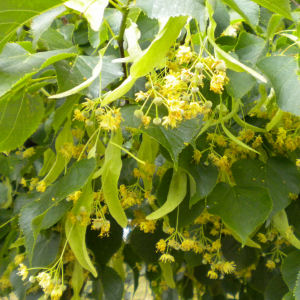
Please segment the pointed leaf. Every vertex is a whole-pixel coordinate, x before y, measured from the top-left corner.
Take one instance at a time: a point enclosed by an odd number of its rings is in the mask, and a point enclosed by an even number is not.
[[[97,271],[93,265],[88,253],[85,240],[87,225],[88,224],[84,225],[79,222],[73,223],[68,217],[65,224],[65,230],[67,239],[72,250],[77,260],[83,268],[91,272],[94,277],[97,277]],[[90,215],[93,201],[93,190],[90,181],[84,188],[82,193],[72,210],[72,213],[76,216],[80,215],[83,206],[88,215]]]
[[[300,95],[300,81],[297,76],[297,69],[298,69],[296,60],[292,57],[288,56],[272,56],[264,58],[258,62],[258,66],[263,73],[267,76],[275,90],[277,105],[284,111],[290,112],[296,115],[300,116],[300,102],[296,95]]]
[[[174,171],[170,185],[168,195],[165,203],[158,209],[146,217],[146,219],[151,220],[159,219],[160,218],[166,215],[175,209],[183,200],[186,194],[187,190],[187,177],[186,173],[181,170],[177,170],[179,171]]]
[[[63,0],[42,0],[44,1],[36,0],[10,0],[8,1],[0,1],[0,17],[1,21],[0,28],[0,50],[4,45],[7,41],[11,40],[17,29],[17,28],[26,23],[33,18],[52,8],[61,4]]]
[[[44,111],[43,99],[38,96],[33,96],[20,91],[11,98],[7,97],[0,101],[0,152],[5,151],[10,151],[22,146],[26,139],[30,137],[38,127],[43,117]]]
[[[109,211],[112,216],[118,223],[123,228],[127,226],[127,218],[125,213],[121,205],[119,197],[118,182],[122,166],[121,152],[120,148],[115,146],[111,143],[109,143],[106,149],[105,154],[105,160],[104,164],[102,168],[102,188],[106,204],[107,204]],[[111,142],[121,146],[123,141],[122,134],[119,129],[111,138]]]
[[[257,187],[254,189],[251,187],[245,187],[237,186],[231,187],[224,183],[219,183],[208,197],[207,202],[209,212],[217,215],[221,217],[226,225],[227,226],[238,235],[244,245],[246,244],[247,240],[255,230],[265,222],[272,208],[272,202],[267,192],[264,188]]]

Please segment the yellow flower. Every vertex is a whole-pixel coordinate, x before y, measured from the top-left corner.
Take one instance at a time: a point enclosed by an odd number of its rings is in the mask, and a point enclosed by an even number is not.
[[[193,55],[193,53],[191,51],[190,47],[184,45],[179,47],[176,54],[176,58],[178,58],[179,62],[179,64],[188,63],[189,63]]]
[[[260,136],[262,135],[258,135],[255,139],[253,143],[252,142],[252,147],[255,148],[257,148],[262,145],[263,141],[262,137]]]
[[[233,273],[236,268],[236,266],[234,262],[233,261],[231,262],[227,262],[229,261],[222,263],[220,269],[223,274],[228,274]]]
[[[254,138],[255,134],[253,130],[249,129],[244,129],[239,132],[239,139],[243,141],[248,142],[252,139]]]
[[[155,229],[155,221],[151,220],[146,220],[144,221],[143,221],[139,224],[140,230],[146,233],[154,233]]]
[[[271,270],[275,269],[276,267],[276,265],[274,261],[270,260],[269,259],[266,263],[266,267]]]
[[[210,270],[209,272],[208,270],[207,276],[211,279],[218,279],[218,275],[217,272],[216,272],[212,270]]]
[[[79,109],[75,109],[74,111],[74,115],[73,120],[77,120],[82,122],[86,120],[84,119],[86,119],[82,113]]]
[[[73,201],[75,203],[80,197],[82,193],[81,191],[75,191],[75,192],[69,195],[66,199],[68,201]]]
[[[22,277],[22,281],[23,281],[27,278],[28,274],[28,270],[26,266],[25,265],[21,263],[19,266],[17,274],[18,275]]]
[[[60,299],[62,295],[64,290],[64,286],[60,285],[56,285],[51,292],[50,297],[51,295],[51,300],[58,300]]]
[[[268,240],[266,236],[264,236],[266,235],[262,233],[258,233],[257,236],[258,240],[262,243],[267,243]]]
[[[142,116],[141,120],[142,120],[143,125],[146,127],[148,127],[151,121],[151,117],[149,116]]]
[[[120,108],[112,108],[112,109],[106,112],[107,113],[99,116],[97,116],[98,122],[99,120],[100,127],[106,130],[116,131],[120,126],[122,119],[120,111]]]
[[[226,74],[214,74],[211,80],[210,85],[210,90],[218,94],[222,94],[222,93],[224,89],[224,83],[226,76]]]
[[[221,249],[221,242],[219,238],[218,240],[214,241],[211,246],[212,251],[217,251]]]
[[[200,160],[202,156],[201,150],[200,152],[198,149],[194,149],[193,156],[193,158],[197,165],[198,163],[199,165]]]
[[[299,167],[300,167],[300,159],[296,159],[296,166]]]
[[[41,181],[37,184],[36,189],[37,191],[42,193],[45,192],[45,191],[47,187],[46,182],[43,180]]]
[[[31,147],[27,149],[23,152],[23,158],[28,158],[32,156],[36,153],[34,148],[32,147]]]
[[[42,272],[38,274],[36,278],[39,283],[39,284],[42,288],[43,289],[45,290],[46,289],[52,284],[51,277],[48,273],[44,272]]]
[[[190,239],[185,239],[181,244],[181,250],[185,251],[189,251],[193,249],[195,245],[195,241],[194,241]]]
[[[22,177],[20,182],[22,186],[23,185],[25,188],[27,185],[27,184],[26,180]]]
[[[156,244],[157,251],[162,252],[164,252],[166,248],[166,241],[162,239],[160,239]]]
[[[176,250],[179,250],[180,248],[180,244],[174,239],[170,239],[168,242],[168,246]]]
[[[16,255],[14,259],[14,263],[17,265],[19,265],[23,262],[25,257],[24,258],[24,254],[20,254]]]
[[[170,262],[172,262],[170,263],[175,262],[175,260],[173,256],[169,254],[162,254],[160,258],[159,259],[160,261],[164,263]]]

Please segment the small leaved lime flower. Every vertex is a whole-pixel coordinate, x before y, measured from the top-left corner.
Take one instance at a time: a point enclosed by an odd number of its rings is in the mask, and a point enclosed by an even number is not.
[[[112,108],[112,109],[108,111],[104,114],[97,117],[98,121],[99,121],[100,127],[106,130],[116,131],[120,126],[122,119],[121,115],[120,108]]]
[[[236,268],[236,266],[234,262],[233,261],[231,262],[227,262],[229,261],[222,263],[221,266],[221,272],[224,274],[230,274],[234,272]]]
[[[167,253],[166,254],[162,254],[159,259],[160,261],[164,263],[171,262],[171,263],[175,262],[175,260],[173,256]]]
[[[262,137],[260,136],[262,135],[258,135],[255,139],[253,143],[252,144],[252,148],[257,148],[262,145],[263,141]]]
[[[300,167],[300,159],[296,159],[296,166],[299,167]]]
[[[39,283],[39,285],[43,288],[41,289],[46,289],[52,284],[51,277],[48,273],[44,272],[42,272],[38,274],[36,278]]]
[[[37,191],[42,193],[45,192],[45,191],[47,187],[46,182],[43,180],[41,181],[37,184],[36,189]]]
[[[82,193],[81,191],[75,191],[75,192],[69,195],[66,199],[68,201],[73,201],[75,204],[76,202],[80,197]]]
[[[211,279],[218,279],[218,273],[212,270],[210,270],[209,272],[208,270],[207,276]]]
[[[168,246],[176,250],[179,250],[180,248],[180,244],[174,239],[170,239],[168,242]]]
[[[218,94],[222,94],[222,93],[224,89],[224,84],[226,76],[226,74],[214,74],[211,80],[210,85],[210,90]]]
[[[202,156],[201,150],[200,152],[198,149],[194,149],[193,156],[193,158],[197,165],[198,163],[199,165],[200,160]]]
[[[176,54],[176,58],[180,59],[179,60],[179,64],[188,63],[191,59],[193,55],[191,51],[190,47],[186,46],[180,46]]]
[[[146,221],[142,221],[139,225],[140,230],[146,233],[154,233],[155,229],[156,222],[152,220],[144,220]]]
[[[65,288],[63,285],[56,285],[51,292],[50,297],[51,295],[51,300],[59,300],[61,297]]]
[[[109,236],[110,228],[110,221],[108,220],[104,220],[101,226],[101,230],[99,236],[100,237],[107,237]]]
[[[258,240],[262,243],[267,243],[268,240],[265,234],[261,233],[258,233],[257,236]]]
[[[74,112],[74,120],[78,120],[79,121],[84,122],[86,118],[84,116],[80,110],[79,109],[75,109]]]
[[[21,186],[22,184],[24,188],[25,186],[26,188],[27,184],[26,180],[22,177],[20,182],[21,184]]]
[[[17,265],[19,265],[23,262],[25,257],[24,254],[17,254],[14,259],[14,263]]]
[[[162,252],[164,252],[166,248],[166,241],[162,239],[160,239],[156,244],[157,251]]]
[[[271,270],[275,269],[276,267],[276,263],[272,260],[268,260],[266,263],[266,267]]]
[[[195,241],[190,239],[185,239],[181,244],[180,248],[184,251],[189,251],[193,249],[195,244]]]
[[[31,147],[27,149],[23,152],[23,158],[28,158],[34,155],[35,153],[35,149],[32,147]]]
[[[28,270],[26,266],[25,265],[21,263],[19,266],[17,274],[22,277],[22,281],[23,281],[27,278],[28,274]]]

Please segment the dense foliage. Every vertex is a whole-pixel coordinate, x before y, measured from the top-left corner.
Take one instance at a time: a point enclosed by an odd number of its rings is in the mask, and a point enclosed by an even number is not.
[[[0,299],[183,299],[300,300],[300,85],[299,81],[300,11],[297,1],[281,0],[68,0],[2,0],[0,5]]]

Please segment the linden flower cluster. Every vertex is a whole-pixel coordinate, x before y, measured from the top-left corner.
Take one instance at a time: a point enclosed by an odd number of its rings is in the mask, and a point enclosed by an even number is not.
[[[99,127],[105,131],[116,131],[120,126],[122,119],[121,115],[120,108],[110,107],[108,106],[104,108],[100,107],[97,107],[98,103],[87,98],[87,102],[82,103],[83,108],[82,110],[78,109],[78,108],[74,110],[73,115],[73,121],[84,122],[87,127],[93,127],[97,123]]]
[[[141,91],[136,94],[135,102],[143,102],[140,109],[135,111],[134,115],[141,120],[145,127],[149,126],[152,120],[153,124],[167,127],[175,128],[184,120],[195,118],[200,115],[204,115],[204,118],[208,118],[212,108],[212,102],[204,97],[201,91],[207,83],[210,85],[210,90],[221,95],[228,80],[226,73],[226,66],[223,60],[218,60],[213,57],[199,58],[196,53],[192,52],[189,46],[180,46],[177,50],[170,55],[166,70],[160,74],[155,74],[149,77],[149,80],[146,85],[147,91],[145,92]],[[155,107],[155,117],[152,118],[149,114],[153,104]],[[144,114],[147,103],[149,104]],[[151,98],[150,104],[148,103]]]
[[[51,300],[58,300],[62,297],[63,293],[66,288],[66,286],[61,283],[60,280],[51,277],[51,274],[48,272],[41,272],[36,276],[30,276],[28,281],[32,283],[37,282],[42,289],[46,296],[47,297],[51,296],[50,297]],[[29,271],[28,269],[25,265],[21,263],[19,266],[17,275],[18,274],[24,282],[28,276]]]

